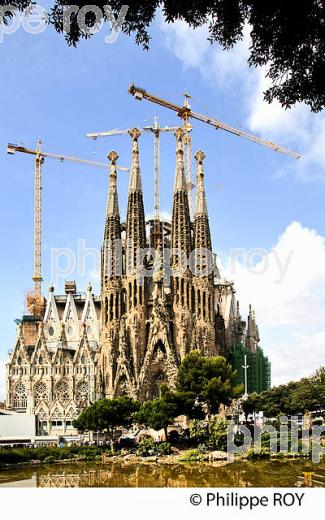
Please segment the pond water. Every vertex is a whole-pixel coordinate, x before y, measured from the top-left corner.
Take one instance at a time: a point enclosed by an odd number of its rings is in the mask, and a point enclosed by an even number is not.
[[[78,463],[31,466],[18,469],[0,470],[0,487],[290,487],[310,485],[305,479],[312,476],[303,473],[313,471],[312,486],[320,486],[325,484],[325,461],[317,465],[313,465],[307,461],[282,461],[236,462],[231,464],[217,465],[205,465],[198,463],[176,464],[168,465],[156,463],[127,464],[119,463]]]

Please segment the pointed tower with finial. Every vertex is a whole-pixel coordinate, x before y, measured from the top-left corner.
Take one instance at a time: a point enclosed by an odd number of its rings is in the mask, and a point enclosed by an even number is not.
[[[180,127],[175,131],[176,143],[176,167],[174,187],[172,217],[171,241],[172,251],[171,263],[172,273],[171,285],[172,291],[172,300],[174,332],[174,343],[177,357],[181,360],[189,352],[191,343],[192,315],[191,305],[192,289],[192,275],[188,267],[187,262],[192,251],[192,244],[190,214],[187,190],[184,171],[184,159],[183,142],[184,132]]]
[[[146,236],[145,217],[141,177],[139,162],[139,146],[138,142],[141,132],[136,128],[129,132],[132,140],[132,162],[130,174],[126,226],[126,278],[124,284],[126,307],[126,328],[130,344],[130,349],[135,381],[137,381],[143,360],[145,351],[146,331],[146,281],[144,275],[144,265],[143,252],[146,247]]]
[[[195,158],[197,162],[197,182],[196,203],[194,219],[194,250],[192,256],[194,262],[193,269],[193,288],[195,308],[194,316],[195,314],[195,332],[194,336],[198,344],[192,346],[199,349],[206,355],[216,355],[216,340],[214,300],[213,269],[213,258],[209,222],[204,181],[203,163],[205,156],[204,152],[200,150],[196,153]]]
[[[122,260],[121,229],[117,188],[117,175],[116,162],[119,156],[115,151],[111,151],[108,155],[110,163],[109,188],[104,235],[101,257],[101,314],[102,332],[101,330],[100,369],[101,373],[99,379],[102,387],[97,389],[98,395],[103,394],[109,397],[113,395],[113,387],[116,368],[116,361],[118,354],[119,323],[124,310],[124,303],[122,297]]]
[[[258,328],[256,324],[255,311],[252,310],[252,306],[250,304],[249,306],[249,313],[247,322],[246,339],[245,343],[247,348],[252,352],[256,352],[260,340],[259,335]]]

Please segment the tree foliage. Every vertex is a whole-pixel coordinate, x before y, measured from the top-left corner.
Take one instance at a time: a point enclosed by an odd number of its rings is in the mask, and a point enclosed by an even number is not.
[[[126,427],[132,424],[134,414],[139,410],[140,404],[130,397],[125,395],[114,399],[102,399],[95,402],[83,411],[78,418],[73,423],[74,427],[78,429],[81,432],[88,431],[103,432],[107,432],[112,440],[113,439],[114,431],[117,427]]]
[[[226,0],[206,1],[190,0],[184,3],[173,0],[148,0],[144,2],[136,1],[130,2],[127,14],[121,28],[125,34],[135,36],[136,43],[148,50],[150,40],[149,29],[159,8],[168,24],[183,19],[190,27],[195,28],[207,25],[210,43],[219,43],[226,51],[243,38],[244,26],[250,26],[251,42],[248,62],[250,66],[267,66],[271,85],[265,92],[265,99],[270,102],[276,98],[284,107],[289,107],[298,102],[304,102],[310,106],[313,111],[320,111],[325,105],[325,3],[320,0],[306,0],[298,2],[294,0],[273,0],[269,3],[258,0]],[[54,0],[48,19],[58,33],[62,33],[66,16],[64,8],[71,4],[70,0]],[[75,46],[83,38],[89,38],[89,33],[81,32],[76,14],[71,16],[69,30],[65,35],[68,44]],[[103,20],[115,23],[124,1],[118,0],[97,0],[95,5],[102,9],[108,3],[112,11],[113,16],[103,13]],[[1,1],[0,5],[10,4],[22,9],[32,4],[31,0],[15,0],[10,2]],[[91,27],[95,21],[95,16],[89,13],[86,23]],[[72,2],[79,8],[92,4],[86,1]]]
[[[243,403],[243,409],[246,415],[255,411],[259,411],[263,410],[266,416],[277,416],[281,414],[292,415],[299,413],[303,413],[316,410],[318,407],[325,408],[325,368],[321,367],[314,375],[309,378],[304,378],[297,382],[290,382],[285,385],[281,385],[272,388],[259,394],[255,393],[251,394]]]
[[[150,401],[146,401],[138,412],[135,416],[135,420],[140,424],[142,424],[155,430],[159,430],[164,429],[166,441],[168,437],[167,428],[174,420],[178,413],[177,405],[170,400],[164,398],[160,398]]]
[[[192,351],[183,360],[179,368],[177,378],[176,391],[186,399],[188,406],[192,403],[192,408],[196,405],[206,407],[209,414],[218,413],[221,404],[229,405],[233,399],[239,396],[242,390],[242,386],[236,385],[236,375],[231,366],[224,357],[220,356],[208,357],[204,356],[198,351]]]

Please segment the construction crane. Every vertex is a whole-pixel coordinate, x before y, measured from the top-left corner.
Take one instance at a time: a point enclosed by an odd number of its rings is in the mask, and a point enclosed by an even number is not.
[[[160,210],[160,132],[175,132],[178,127],[169,127],[167,126],[161,127],[158,122],[158,118],[154,117],[154,124],[145,126],[139,129],[141,133],[152,133],[154,137],[154,212],[153,223],[152,246],[156,247],[158,241],[162,239],[161,235]],[[92,133],[87,133],[86,137],[96,140],[97,138],[120,135],[128,135],[132,129],[130,128],[121,130],[117,129],[102,132]]]
[[[32,277],[34,284],[34,294],[27,296],[27,303],[30,311],[35,315],[41,315],[44,309],[44,299],[42,296],[41,284],[43,280],[42,278],[41,253],[42,229],[42,202],[41,198],[42,184],[42,167],[45,158],[51,158],[63,161],[73,162],[101,168],[109,169],[109,164],[82,159],[77,157],[45,152],[41,150],[42,141],[39,140],[35,150],[27,148],[21,145],[17,145],[9,143],[7,147],[7,154],[13,154],[19,152],[35,156],[34,175],[34,273]],[[128,168],[117,166],[117,168],[124,171],[128,171]]]
[[[182,106],[177,105],[156,96],[139,87],[137,87],[133,84],[131,84],[128,91],[132,95],[138,100],[145,99],[175,112],[183,120],[185,132],[191,118],[206,123],[217,129],[221,129],[227,132],[264,146],[298,160],[301,156],[301,155],[288,149],[273,143],[270,141],[233,127],[217,119],[194,112],[190,107],[188,100],[191,97],[185,93],[185,99]]]

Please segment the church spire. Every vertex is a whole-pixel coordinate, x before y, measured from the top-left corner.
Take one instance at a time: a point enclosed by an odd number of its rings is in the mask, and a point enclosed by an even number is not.
[[[126,247],[127,265],[127,270],[128,274],[132,274],[137,266],[137,260],[139,249],[144,249],[146,246],[146,242],[145,219],[142,188],[141,177],[139,165],[139,156],[138,139],[142,133],[136,128],[129,132],[132,140],[132,162],[130,176],[126,225],[126,235],[127,243]]]
[[[195,249],[206,249],[210,251],[212,250],[207,206],[204,182],[203,161],[205,157],[204,152],[200,150],[196,153],[195,158],[197,161],[197,182],[196,203],[194,223],[194,239]]]
[[[121,230],[116,179],[117,180],[116,162],[119,156],[116,151],[111,151],[107,156],[110,161],[110,179],[106,213],[106,217],[104,235],[104,239],[102,251],[102,290],[107,283],[107,279],[118,275],[122,275],[121,268],[122,263],[121,252]]]
[[[253,352],[256,352],[256,350],[258,346],[259,339],[258,328],[256,324],[255,316],[255,312],[252,309],[251,305],[249,305],[249,313],[247,322],[246,341],[246,347]]]
[[[140,129],[135,128],[128,132],[132,139],[132,161],[130,177],[129,190],[129,194],[138,191],[142,192],[141,176],[140,172],[139,161],[139,154],[138,139],[141,134]]]
[[[178,128],[174,134],[176,138],[176,168],[174,188],[174,195],[180,191],[186,191],[186,184],[184,170],[184,157],[183,144],[184,132],[182,128]]]
[[[195,155],[195,159],[197,160],[197,181],[196,204],[196,208],[195,213],[198,217],[198,215],[203,215],[207,216],[208,214],[207,207],[205,190],[204,183],[203,160],[205,159],[205,155],[203,151],[199,150]]]
[[[110,173],[109,177],[110,181],[108,197],[107,209],[106,216],[106,223],[110,217],[115,217],[119,218],[119,208],[118,199],[117,186],[116,182],[117,178],[116,162],[119,156],[116,151],[111,151],[107,156],[110,161]]]
[[[191,242],[190,219],[188,196],[184,172],[184,163],[183,140],[184,132],[181,127],[175,131],[176,143],[176,167],[174,187],[172,222],[172,247],[180,250],[189,255],[191,251]]]

